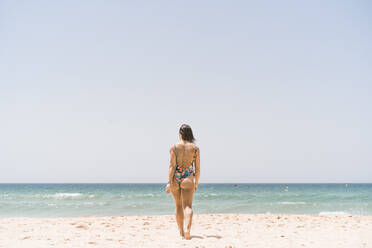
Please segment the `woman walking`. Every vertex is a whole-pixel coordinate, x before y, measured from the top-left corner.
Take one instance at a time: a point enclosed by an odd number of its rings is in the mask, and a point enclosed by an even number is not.
[[[195,141],[191,127],[189,125],[183,124],[179,130],[179,135],[180,143],[176,144],[170,148],[170,164],[168,173],[169,179],[166,189],[167,193],[172,192],[176,207],[176,219],[180,235],[186,239],[191,239],[190,232],[192,221],[193,212],[192,207],[193,194],[196,189],[197,191],[200,174],[200,150],[193,142]],[[184,224],[186,224],[186,228],[184,230]]]

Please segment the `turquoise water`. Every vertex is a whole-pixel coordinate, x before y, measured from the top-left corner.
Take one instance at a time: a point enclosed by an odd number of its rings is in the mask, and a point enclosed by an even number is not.
[[[0,184],[0,217],[56,217],[145,215],[174,214],[174,205],[172,197],[164,192],[165,184]],[[195,192],[193,208],[196,213],[270,213],[293,214],[335,214],[372,215],[372,184],[241,184],[200,184],[199,189]]]

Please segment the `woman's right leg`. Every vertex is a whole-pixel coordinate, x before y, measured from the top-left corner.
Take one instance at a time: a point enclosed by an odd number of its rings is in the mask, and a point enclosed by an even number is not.
[[[186,225],[185,236],[186,239],[191,239],[190,233],[192,222],[193,213],[192,206],[193,197],[194,189],[194,181],[193,176],[191,176],[183,180],[181,184],[181,195],[185,221]]]
[[[181,194],[181,189],[179,185],[177,184],[178,185],[173,185],[175,186],[171,188],[172,195],[173,195],[176,207],[176,219],[179,231],[181,236],[184,237],[184,214],[182,205]]]

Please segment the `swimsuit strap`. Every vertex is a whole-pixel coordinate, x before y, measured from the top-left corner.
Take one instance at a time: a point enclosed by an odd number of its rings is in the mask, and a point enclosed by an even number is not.
[[[195,163],[197,153],[197,149],[194,150],[193,163]]]
[[[197,149],[195,149],[194,153],[194,157],[192,163],[193,169],[192,167],[193,171],[194,177],[195,175],[195,168],[196,164],[195,166],[196,161]]]
[[[177,166],[177,155],[176,146],[175,144],[174,149],[176,160],[176,168]]]

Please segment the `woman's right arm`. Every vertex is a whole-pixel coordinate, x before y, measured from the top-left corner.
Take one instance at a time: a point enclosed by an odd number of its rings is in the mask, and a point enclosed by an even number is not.
[[[170,162],[168,172],[168,182],[172,184],[173,182],[174,175],[176,167],[175,164],[176,166],[176,159],[174,151],[174,147],[171,147],[170,150]]]

